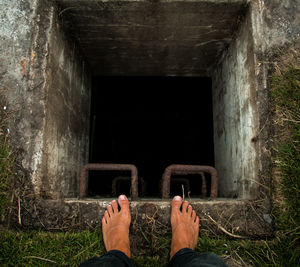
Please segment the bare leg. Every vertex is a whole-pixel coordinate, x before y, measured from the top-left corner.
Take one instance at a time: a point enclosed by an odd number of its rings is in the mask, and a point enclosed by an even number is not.
[[[102,221],[102,228],[104,243],[107,251],[114,250],[118,250],[126,254],[130,258],[131,254],[130,250],[129,233],[129,229],[131,218],[129,207],[129,201],[125,195],[121,195],[118,199],[118,203],[117,202],[116,200],[111,201],[104,214]],[[120,211],[118,211],[118,204],[119,203],[120,207]]]
[[[172,231],[172,242],[171,246],[170,259],[181,249],[186,248],[194,249],[197,243],[199,234],[199,218],[196,214],[189,202],[185,201],[183,202],[181,196],[175,196],[172,201],[171,221]],[[182,211],[179,210],[182,205]]]

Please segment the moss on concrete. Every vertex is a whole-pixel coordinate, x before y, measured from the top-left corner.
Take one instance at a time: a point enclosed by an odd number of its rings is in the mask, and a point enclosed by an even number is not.
[[[6,126],[6,121],[8,116],[7,109],[5,102],[1,96],[0,105],[0,217],[0,222],[4,220],[6,213],[9,201],[10,194],[10,190],[9,181],[11,181],[11,177],[13,176],[14,162],[14,158],[8,137],[9,131]]]

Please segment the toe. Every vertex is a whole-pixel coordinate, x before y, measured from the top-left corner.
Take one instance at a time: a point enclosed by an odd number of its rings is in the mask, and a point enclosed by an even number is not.
[[[106,227],[104,226],[108,223],[107,222],[105,218],[105,215],[102,219],[102,227]]]
[[[108,205],[107,207],[107,211],[110,217],[111,216],[113,215],[113,210],[112,205]]]
[[[120,195],[118,199],[119,204],[121,208],[121,211],[129,211],[129,201],[125,195]]]
[[[195,223],[197,225],[199,225],[199,217],[197,215]]]
[[[104,216],[107,223],[108,223],[110,217],[109,216],[108,212],[106,211],[105,210]]]
[[[189,202],[188,201],[184,201],[182,205],[182,211],[183,213],[187,212],[187,207],[189,206]]]
[[[118,204],[116,200],[114,200],[110,202],[111,207],[112,205],[113,211],[114,213],[118,212]]]
[[[179,211],[180,208],[182,204],[182,198],[179,196],[175,196],[172,201],[172,210],[176,210]]]
[[[193,209],[191,205],[188,205],[188,209],[187,212],[189,216],[192,216]]]
[[[196,218],[196,213],[193,209],[192,213],[191,218],[192,216],[192,221],[195,222]]]

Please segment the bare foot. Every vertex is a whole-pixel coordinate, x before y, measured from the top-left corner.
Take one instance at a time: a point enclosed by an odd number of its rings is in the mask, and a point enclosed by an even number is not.
[[[115,200],[111,201],[106,210],[103,217],[102,222],[102,228],[104,243],[107,251],[114,250],[119,250],[126,254],[129,258],[131,255],[130,249],[129,234],[129,229],[131,218],[129,207],[129,201],[125,195],[120,195],[118,198],[118,202]],[[120,207],[120,211],[118,211],[118,203],[119,203]]]
[[[172,242],[171,246],[170,259],[180,250],[184,248],[189,248],[194,249],[197,243],[199,234],[199,218],[196,214],[189,202],[185,201],[183,202],[181,196],[175,196],[172,201],[171,221],[172,231]],[[182,211],[179,210],[182,205]]]

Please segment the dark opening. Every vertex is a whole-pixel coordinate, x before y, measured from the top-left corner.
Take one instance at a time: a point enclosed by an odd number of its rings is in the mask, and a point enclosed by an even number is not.
[[[135,164],[138,169],[140,179],[139,196],[154,197],[161,197],[161,179],[165,168],[171,164],[193,164],[214,166],[213,129],[211,79],[198,77],[101,77],[93,79],[91,114],[90,159],[90,163],[120,163]],[[130,183],[130,172],[104,172],[98,171],[89,173],[89,196],[109,197],[123,193],[129,195]],[[191,175],[189,178],[190,196],[201,196],[201,175]],[[171,182],[171,195],[182,193],[182,181]],[[116,187],[112,188],[112,180],[117,177],[121,177]]]

